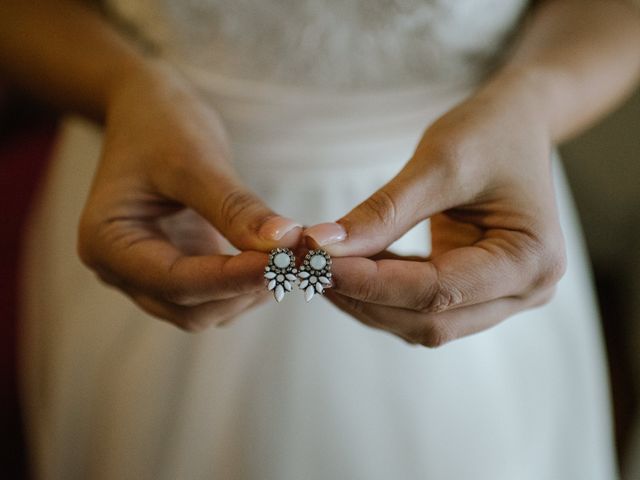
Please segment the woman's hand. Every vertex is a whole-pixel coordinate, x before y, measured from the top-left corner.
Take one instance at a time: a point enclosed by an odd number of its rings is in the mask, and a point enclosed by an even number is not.
[[[210,324],[222,324],[260,301],[265,296],[262,273],[267,257],[263,252],[277,246],[296,246],[300,240],[301,227],[292,221],[278,216],[241,183],[230,164],[230,151],[223,127],[216,113],[195,95],[185,83],[166,67],[154,65],[137,71],[114,88],[108,104],[105,137],[102,157],[82,218],[79,233],[79,253],[84,262],[104,280],[125,292],[148,313],[167,320],[186,330],[198,330]],[[222,255],[225,239],[244,252],[236,256]]]
[[[323,245],[335,256],[370,256],[379,253],[421,219],[431,218],[433,252],[430,258],[421,262],[398,259],[337,258],[334,262],[336,289],[327,294],[338,306],[370,325],[390,331],[413,343],[435,346],[489,327],[516,312],[546,301],[565,268],[565,253],[554,200],[549,158],[552,145],[587,128],[632,91],[640,76],[640,18],[626,2],[595,0],[537,1],[508,62],[478,94],[440,119],[427,131],[412,159],[398,176],[338,222],[312,227],[305,232],[311,246]]]
[[[335,258],[333,264],[335,287],[326,294],[338,307],[370,326],[387,330],[412,343],[434,346],[486,329],[516,312],[547,302],[565,268],[564,244],[555,204],[550,165],[551,143],[549,133],[533,97],[509,94],[510,78],[481,92],[442,117],[426,131],[413,157],[397,176],[335,224],[324,224],[312,227],[303,232],[312,247],[322,246],[335,257],[370,257],[378,254],[420,221],[431,218],[432,252],[429,259],[399,258]]]

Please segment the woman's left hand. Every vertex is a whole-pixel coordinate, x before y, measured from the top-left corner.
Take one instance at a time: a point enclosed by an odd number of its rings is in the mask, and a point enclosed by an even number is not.
[[[333,267],[335,287],[326,294],[332,302],[367,325],[389,331],[410,342],[432,347],[488,328],[517,312],[547,302],[565,269],[565,249],[556,207],[551,170],[551,138],[534,99],[520,93],[511,95],[509,88],[510,78],[503,83],[488,87],[443,116],[426,131],[414,155],[399,174],[369,198],[335,223],[312,226],[303,233],[311,247],[324,247],[334,258]],[[417,223],[427,218],[431,219],[432,255],[424,259],[378,255]]]

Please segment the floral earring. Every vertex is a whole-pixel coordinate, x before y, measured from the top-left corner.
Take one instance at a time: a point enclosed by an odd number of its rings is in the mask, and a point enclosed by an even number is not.
[[[331,275],[331,257],[326,251],[320,249],[309,251],[305,257],[297,277],[300,279],[299,288],[305,292],[305,299],[308,303],[316,294],[322,294],[326,288],[332,287]]]
[[[292,291],[292,283],[296,282],[296,276],[297,270],[295,267],[295,257],[292,251],[287,248],[277,248],[271,250],[267,266],[265,268],[264,278],[268,281],[267,286],[267,291],[273,291],[275,300],[279,303],[284,297],[286,293]]]

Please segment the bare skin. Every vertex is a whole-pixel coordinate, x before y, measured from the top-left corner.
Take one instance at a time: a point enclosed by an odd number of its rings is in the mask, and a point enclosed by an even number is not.
[[[313,225],[303,233],[311,247],[323,247],[337,257],[334,261],[336,287],[327,293],[332,302],[367,325],[393,333],[410,343],[434,347],[488,328],[518,312],[548,302],[566,267],[566,255],[553,192],[550,153],[554,144],[582,130],[609,109],[635,85],[640,69],[640,21],[637,14],[618,1],[541,1],[511,61],[468,100],[447,113],[427,129],[412,158],[395,178],[334,224]],[[418,222],[431,218],[432,252],[429,259],[397,258],[365,259],[382,251]]]
[[[81,259],[105,281],[123,290],[148,313],[167,320],[188,331],[197,331],[209,325],[220,325],[264,300],[266,295],[261,274],[267,261],[265,252],[279,244],[294,246],[299,242],[301,227],[289,222],[294,229],[278,241],[265,235],[274,233],[272,226],[287,221],[280,218],[240,182],[229,163],[230,154],[224,129],[216,113],[190,91],[188,87],[170,71],[158,67],[149,78],[146,73],[125,83],[113,92],[107,113],[105,139],[101,161],[80,223],[78,247]],[[222,254],[229,242],[243,252],[234,256]]]
[[[516,312],[546,302],[565,267],[565,255],[553,195],[549,158],[552,145],[592,124],[629,93],[640,73],[640,17],[628,6],[616,0],[547,0],[539,3],[511,61],[472,97],[431,125],[405,169],[374,196],[339,220],[347,238],[327,245],[326,225],[307,229],[304,238],[313,245],[323,245],[338,258],[334,261],[336,288],[327,295],[338,306],[366,324],[388,331],[410,342],[433,346],[488,328]],[[43,1],[6,0],[0,4],[0,67],[9,78],[55,104],[105,122],[106,132],[102,157],[80,226],[79,251],[82,258],[101,278],[125,292],[146,311],[191,331],[225,323],[264,299],[261,274],[267,251],[275,246],[297,246],[303,240],[303,230],[296,222],[280,217],[244,186],[228,164],[231,155],[219,117],[173,71],[141,54],[94,12],[73,0]],[[418,221],[431,217],[435,251],[430,259],[371,259]],[[221,255],[226,240],[243,252],[235,256]]]
[[[301,225],[279,216],[244,186],[231,167],[228,141],[218,115],[171,69],[140,54],[95,13],[76,2],[59,0],[48,2],[6,1],[0,5],[0,63],[13,79],[58,104],[105,122],[105,137],[102,155],[80,225],[78,243],[80,257],[101,279],[125,292],[145,311],[189,331],[198,331],[210,325],[221,325],[259,303],[266,297],[262,275],[268,251],[277,246],[296,246],[300,241]],[[243,253],[233,256],[221,254],[229,242]]]

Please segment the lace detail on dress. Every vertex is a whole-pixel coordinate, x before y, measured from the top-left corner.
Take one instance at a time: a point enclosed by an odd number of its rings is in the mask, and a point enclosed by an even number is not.
[[[393,88],[459,80],[472,81],[485,73],[499,55],[527,7],[528,0],[133,0],[108,0],[111,15],[135,29],[140,37],[158,49],[160,53],[228,77],[294,86],[311,86],[329,89]]]

